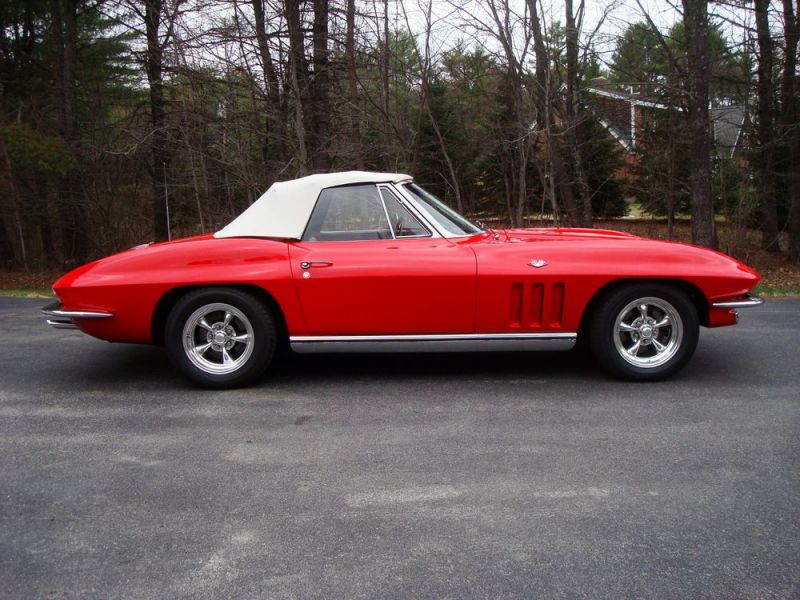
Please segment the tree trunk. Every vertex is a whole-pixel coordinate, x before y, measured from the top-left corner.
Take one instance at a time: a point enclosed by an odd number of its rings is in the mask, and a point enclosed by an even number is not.
[[[798,43],[800,39],[800,8],[796,14],[791,0],[783,0],[785,49],[782,79],[782,112],[781,116],[783,135],[786,146],[787,164],[785,170],[789,208],[789,255],[792,262],[800,263],[800,133],[798,120],[800,116],[798,112],[796,78]]]
[[[564,206],[564,212],[566,213],[567,225],[572,227],[580,225],[582,221],[582,213],[578,208],[568,172],[561,153],[562,149],[553,131],[554,125],[552,122],[548,124],[547,132],[548,144],[548,154],[550,159],[551,171],[551,176],[553,180],[553,184],[558,190]]]
[[[3,136],[0,135],[0,151],[2,155],[4,163],[8,172],[8,183],[10,194],[11,205],[14,223],[13,228],[18,237],[20,261],[27,273],[29,267],[25,236],[23,232],[22,223],[19,208],[21,203],[17,186],[14,180],[14,176],[11,159],[4,141]]]
[[[392,136],[391,131],[392,129],[390,121],[391,117],[390,106],[390,42],[389,38],[390,32],[389,27],[388,0],[384,0],[383,23],[383,53],[381,66],[382,68],[382,92],[384,127],[384,145],[385,151],[384,162],[391,163],[392,159]]]
[[[279,101],[280,87],[269,47],[269,43],[267,33],[265,15],[263,5],[263,0],[252,0],[252,4],[254,11],[255,30],[264,76],[267,96],[270,100],[274,104],[272,108],[276,108]]]
[[[773,61],[773,42],[769,29],[769,19],[768,15],[770,0],[754,0],[759,53],[757,74],[758,114],[757,134],[758,142],[757,173],[762,214],[762,248],[771,251],[779,251],[777,204],[774,184],[775,168],[773,140],[775,136],[773,110],[773,83],[772,79]]]
[[[512,188],[509,179],[508,175],[505,171],[503,174],[505,198],[506,206],[506,210],[509,220],[509,222],[512,227],[517,226],[515,215],[515,212],[513,208],[512,195]]]
[[[581,219],[581,213],[578,209],[561,154],[561,149],[554,136],[555,122],[553,111],[553,92],[550,80],[549,57],[538,11],[537,0],[527,0],[534,43],[536,91],[535,100],[537,116],[537,130],[545,132],[545,141],[550,167],[551,185],[558,190],[564,205],[564,210],[568,224],[573,226],[579,223]]]
[[[350,143],[350,152],[358,169],[364,170],[363,147],[361,137],[358,106],[359,102],[355,50],[355,0],[347,0],[346,17],[345,60],[346,61],[348,88],[348,108]]]
[[[579,136],[580,127],[583,115],[579,95],[578,44],[578,31],[573,10],[573,0],[566,0],[566,55],[567,59],[566,102],[566,124],[576,186],[582,209],[580,217],[580,224],[585,227],[592,227],[592,195],[588,183],[583,163],[581,143]],[[579,12],[583,13],[584,7],[584,0],[579,1]]]
[[[145,66],[149,87],[151,127],[151,157],[150,174],[152,193],[153,236],[156,241],[166,240],[169,236],[167,216],[165,203],[166,193],[166,171],[169,159],[168,140],[166,129],[163,75],[163,49],[160,39],[162,20],[163,0],[145,0],[145,21],[147,50]]]
[[[529,168],[528,153],[529,148],[527,142],[520,143],[520,156],[518,162],[519,171],[517,184],[518,188],[517,215],[518,226],[523,227],[525,226],[528,195],[527,177]]]
[[[675,158],[676,154],[675,149],[675,136],[670,135],[668,142],[669,146],[667,161],[667,234],[668,240],[672,241],[674,237],[675,211]]]
[[[309,169],[308,148],[314,145],[309,140],[312,131],[309,125],[308,110],[306,103],[309,93],[307,61],[305,57],[304,46],[304,36],[301,28],[300,7],[300,0],[285,0],[285,9],[289,40],[289,75],[294,107],[294,126],[297,146],[296,155],[300,173],[305,174]]]
[[[323,171],[329,170],[331,165],[330,148],[330,83],[328,37],[329,4],[328,0],[315,0],[314,5],[313,38],[313,62],[314,74],[312,90],[312,109],[311,116],[313,135],[313,153],[312,162],[315,169]]]
[[[458,212],[463,213],[463,205],[461,187],[456,168],[448,150],[447,145],[436,117],[431,106],[430,97],[431,71],[433,71],[430,46],[430,39],[432,32],[432,1],[429,0],[424,11],[425,22],[424,41],[424,55],[419,49],[415,41],[414,50],[420,69],[420,85],[421,91],[420,104],[425,107],[425,111],[435,135],[447,169],[447,177],[442,178],[448,180],[454,192]],[[416,155],[421,136],[417,136],[414,155]]]
[[[684,23],[687,46],[688,85],[687,96],[689,128],[690,191],[691,195],[692,239],[695,244],[716,248],[718,245],[714,221],[714,214],[711,184],[711,144],[709,110],[710,57],[709,52],[707,0],[682,0],[684,11]]]
[[[49,179],[39,178],[34,185],[35,189],[37,213],[37,217],[42,241],[42,250],[46,264],[56,264],[58,260],[58,252],[53,235],[52,222],[50,215],[50,208],[48,187]]]
[[[511,117],[509,121],[514,124],[510,132],[512,139],[506,140],[508,147],[507,157],[509,177],[515,200],[514,215],[514,226],[519,225],[522,221],[527,201],[527,187],[528,151],[531,145],[531,137],[535,145],[540,132],[539,126],[535,132],[531,132],[531,121],[525,110],[525,93],[523,88],[525,69],[520,65],[514,49],[515,42],[510,23],[511,8],[507,2],[499,4],[502,11],[498,11],[498,6],[494,1],[487,4],[497,29],[496,38],[502,47],[506,59],[507,83],[509,90],[507,111]],[[536,19],[537,32],[541,33],[540,25]],[[541,115],[537,113],[537,125]],[[540,49],[544,52],[544,46]]]
[[[544,131],[545,138],[544,142],[547,149],[547,155],[549,159],[550,171],[549,175],[545,172],[545,182],[549,183],[550,200],[554,219],[558,220],[559,214],[559,209],[555,193],[553,155],[553,140],[551,136],[550,126],[549,105],[548,56],[540,21],[538,13],[537,0],[527,0],[530,16],[531,28],[534,41],[535,71],[536,86],[534,102],[536,109],[537,136]]]
[[[75,69],[77,45],[77,8],[75,0],[52,0],[53,28],[57,50],[55,77],[56,87],[59,93],[58,113],[60,134],[77,165],[70,169],[61,181],[62,189],[59,200],[59,212],[64,262],[68,264],[79,264],[85,262],[88,253],[87,222],[88,212],[82,191],[80,134],[75,107]]]
[[[278,158],[282,159],[284,147],[283,143],[284,137],[283,125],[285,121],[279,83],[269,46],[263,0],[252,0],[257,42],[263,70],[267,105],[265,113],[265,138],[262,144],[265,163],[271,159]]]
[[[537,129],[540,131],[546,130],[549,119],[547,117],[546,103],[549,97],[548,70],[548,60],[547,51],[538,14],[537,0],[527,0],[534,43],[535,69],[535,78],[537,86],[535,97],[535,102],[537,111]]]
[[[201,233],[205,233],[205,225],[203,211],[203,207],[200,194],[197,173],[194,160],[194,152],[189,137],[188,132],[184,131],[183,135],[187,151],[192,179],[192,184],[197,209],[200,228]]]

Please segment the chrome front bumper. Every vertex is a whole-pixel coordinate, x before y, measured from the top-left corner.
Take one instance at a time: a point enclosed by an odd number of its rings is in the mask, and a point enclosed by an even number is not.
[[[98,319],[111,317],[112,313],[92,311],[65,311],[61,310],[61,304],[56,301],[46,306],[42,309],[42,313],[47,317],[46,322],[55,328],[60,329],[77,329],[74,319],[78,318],[83,319]]]
[[[712,304],[713,308],[746,308],[760,305],[764,303],[764,299],[751,294],[747,294],[740,299],[720,302],[716,302]]]

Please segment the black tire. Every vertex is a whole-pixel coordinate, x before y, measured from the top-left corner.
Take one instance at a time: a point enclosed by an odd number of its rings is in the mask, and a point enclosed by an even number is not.
[[[267,307],[250,293],[234,288],[219,287],[195,290],[182,297],[170,311],[165,328],[165,346],[171,362],[188,379],[203,387],[213,389],[226,389],[244,386],[252,382],[262,375],[272,360],[276,345],[276,329],[274,319]]]
[[[589,330],[589,339],[594,356],[607,371],[617,377],[634,381],[654,381],[668,378],[684,367],[695,351],[699,336],[699,322],[696,308],[686,294],[674,286],[656,283],[628,285],[612,292],[601,301],[592,315]],[[645,311],[639,308],[644,303]],[[657,327],[658,323],[666,323]]]

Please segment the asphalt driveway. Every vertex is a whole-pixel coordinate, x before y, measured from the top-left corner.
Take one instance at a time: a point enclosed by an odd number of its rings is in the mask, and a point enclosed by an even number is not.
[[[696,357],[677,379],[656,385],[613,382],[590,362],[572,354],[287,357],[258,386],[240,391],[208,392],[191,388],[172,371],[161,348],[106,344],[74,332],[49,329],[37,313],[44,301],[0,298],[0,596],[12,598],[499,598],[796,598],[800,596],[800,300],[778,300],[745,312],[738,327],[703,331]]]

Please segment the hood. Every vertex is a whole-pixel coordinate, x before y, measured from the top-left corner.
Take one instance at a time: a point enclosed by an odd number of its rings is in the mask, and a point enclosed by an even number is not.
[[[498,230],[495,237],[487,233],[471,239],[476,243],[475,250],[483,255],[510,264],[527,264],[532,257],[545,260],[561,273],[593,273],[610,277],[671,277],[676,278],[701,277],[741,279],[754,286],[760,278],[757,272],[734,258],[712,249],[680,242],[649,239],[617,231],[573,228],[521,228]]]

